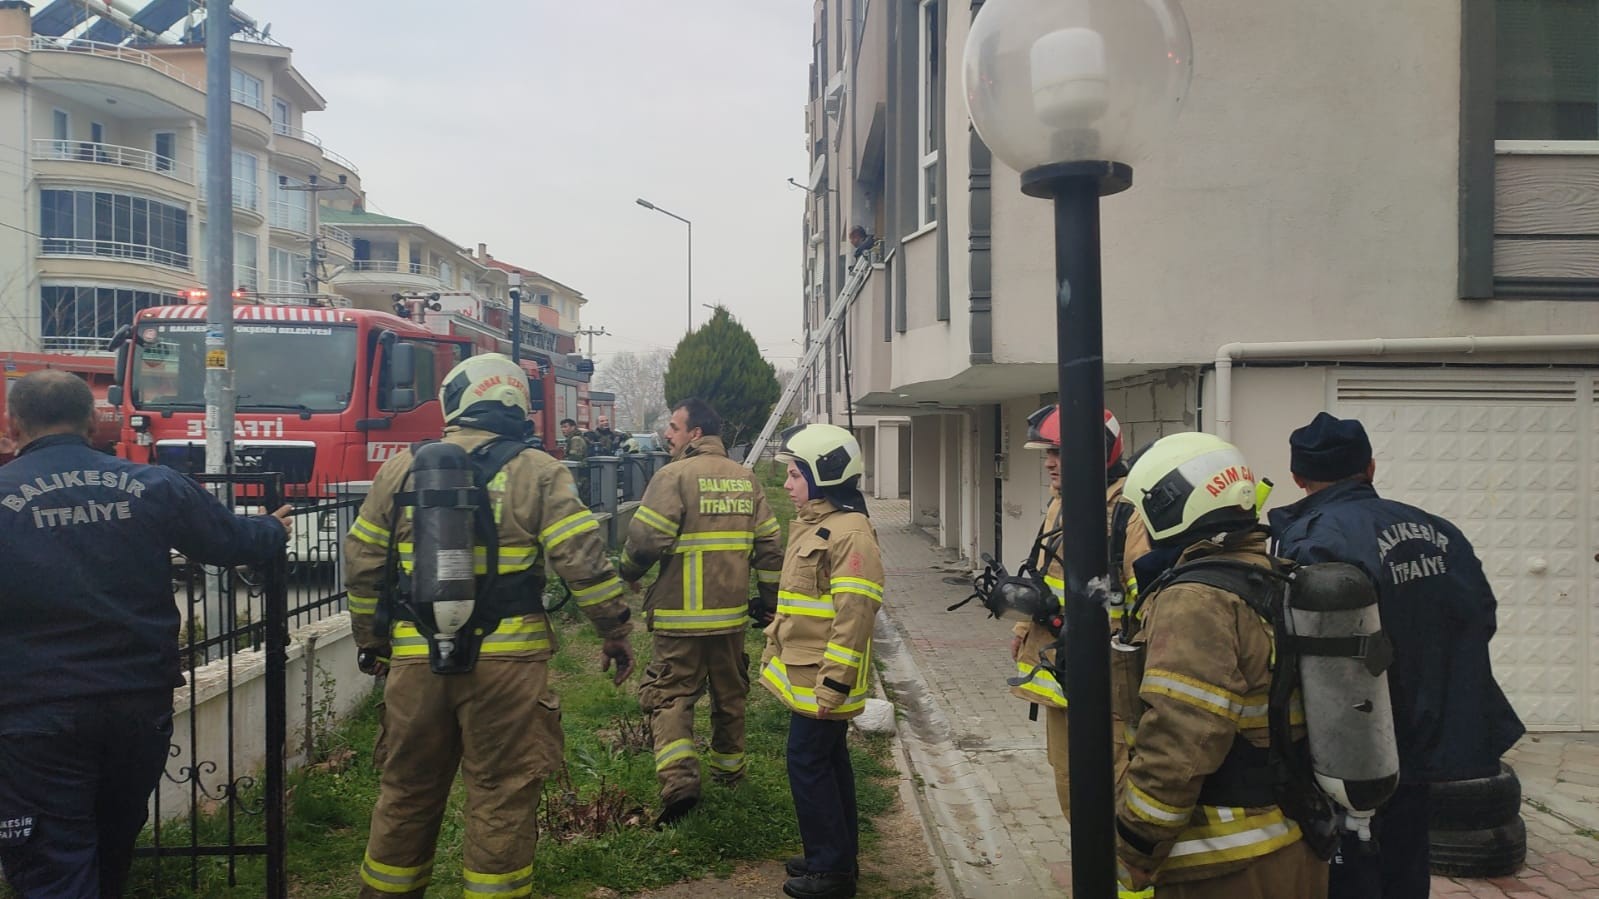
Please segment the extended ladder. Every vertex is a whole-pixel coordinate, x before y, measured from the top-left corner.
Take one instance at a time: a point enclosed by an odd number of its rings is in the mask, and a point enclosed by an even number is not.
[[[771,439],[779,422],[797,395],[808,371],[824,350],[831,332],[836,328],[862,289],[871,272],[871,258],[867,253],[858,259],[845,286],[821,326],[812,334],[810,344],[803,357],[796,372],[781,395],[759,435],[752,445],[742,464],[752,469]]]

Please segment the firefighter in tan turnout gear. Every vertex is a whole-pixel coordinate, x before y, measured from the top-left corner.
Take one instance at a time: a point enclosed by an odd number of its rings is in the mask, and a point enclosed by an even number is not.
[[[1132,644],[1138,651],[1141,673],[1136,701],[1117,696],[1133,736],[1133,754],[1117,803],[1118,852],[1126,884],[1156,884],[1160,899],[1325,899],[1329,869],[1304,841],[1299,827],[1277,804],[1268,725],[1274,645],[1274,630],[1242,597],[1217,586],[1183,578],[1175,570],[1146,587]],[[1156,546],[1182,548],[1179,566],[1201,559],[1233,561],[1270,568],[1265,532],[1257,526],[1256,481],[1240,451],[1213,435],[1193,433],[1164,437],[1143,454],[1126,479],[1126,495],[1138,505]],[[1286,713],[1298,736],[1304,733],[1297,693]]]
[[[1056,676],[1039,661],[1055,658],[1051,647],[1060,631],[1053,621],[1016,622],[1011,646],[1020,683],[1012,688],[1013,695],[1044,708],[1047,757],[1054,773],[1056,793],[1063,813],[1070,819],[1069,744],[1065,694]],[[1111,629],[1117,629],[1123,608],[1137,595],[1137,583],[1132,573],[1134,562],[1150,550],[1148,536],[1138,511],[1122,497],[1127,468],[1122,460],[1123,442],[1119,422],[1107,408],[1104,415],[1107,470],[1107,514],[1113,570],[1117,572],[1124,591],[1124,603],[1110,609]],[[1033,567],[1041,573],[1057,605],[1064,602],[1064,579],[1059,545],[1071,536],[1063,533],[1060,509],[1060,434],[1058,406],[1050,404],[1029,415],[1027,449],[1043,449],[1052,495],[1034,552]],[[1128,762],[1123,722],[1112,720],[1114,775],[1119,782]]]
[[[761,683],[792,710],[786,752],[788,775],[805,854],[787,861],[785,895],[815,899],[855,896],[858,867],[858,816],[853,773],[846,742],[848,721],[863,711],[867,692],[874,621],[884,599],[884,569],[877,539],[858,486],[865,467],[858,442],[847,430],[830,424],[799,425],[784,432],[776,459],[787,466],[785,488],[796,507],[783,566],[776,617],[766,630],[767,644],[762,661]]]
[[[758,621],[766,621],[774,611],[782,556],[778,522],[750,471],[729,458],[720,436],[721,418],[705,401],[690,398],[675,405],[666,431],[676,458],[652,478],[630,523],[620,565],[622,578],[634,584],[658,561],[662,567],[645,601],[646,622],[653,635],[653,659],[645,670],[639,693],[641,708],[650,717],[663,810],[656,824],[667,825],[685,816],[700,801],[700,761],[693,740],[694,705],[709,688],[712,736],[707,762],[716,781],[731,785],[741,782],[745,772],[745,713],[750,677],[744,637],[752,614],[749,599],[752,568],[758,581],[760,603],[753,611]]]
[[[548,686],[547,667],[556,640],[542,601],[546,560],[571,589],[578,605],[603,637],[604,668],[615,664],[618,684],[632,671],[625,588],[608,561],[600,524],[578,500],[571,476],[559,462],[522,442],[529,408],[529,385],[520,368],[502,355],[470,357],[446,375],[439,396],[446,427],[441,443],[398,454],[380,469],[346,541],[346,586],[361,668],[369,674],[388,672],[381,729],[374,760],[382,769],[381,793],[372,816],[370,840],[360,872],[362,897],[423,896],[432,872],[436,841],[457,768],[465,784],[464,894],[511,898],[531,895],[537,809],[544,779],[560,767],[564,751],[558,699]],[[475,553],[474,605],[468,622],[444,652],[442,613],[434,624],[433,597],[422,595],[430,573],[449,567],[428,559],[430,536],[414,525],[443,492],[419,483],[425,469],[412,458],[467,451],[476,489],[456,491],[455,505],[469,496],[482,499],[465,556]],[[461,673],[435,673],[442,658]],[[478,526],[497,532],[497,539],[486,539]]]

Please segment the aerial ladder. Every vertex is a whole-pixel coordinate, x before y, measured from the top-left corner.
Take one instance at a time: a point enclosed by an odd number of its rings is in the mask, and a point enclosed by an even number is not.
[[[824,351],[831,333],[838,327],[863,288],[871,272],[872,264],[871,254],[863,254],[856,262],[844,287],[820,327],[812,333],[810,342],[794,376],[789,381],[757,438],[751,446],[743,462],[745,467],[752,468],[761,456],[772,437],[779,422],[797,396],[806,374]]]

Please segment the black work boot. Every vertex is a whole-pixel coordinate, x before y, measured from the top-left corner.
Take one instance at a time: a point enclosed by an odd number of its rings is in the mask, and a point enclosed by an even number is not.
[[[809,873],[806,856],[802,854],[786,859],[784,863],[785,874],[789,877],[801,877]],[[853,874],[858,880],[859,874],[858,863],[854,868]]]
[[[856,895],[856,878],[850,874],[838,873],[807,873],[802,876],[788,878],[782,889],[786,895],[798,899],[850,899]]]
[[[697,806],[700,796],[692,794],[665,802],[663,810],[654,825],[656,829],[661,829],[676,823],[689,814]]]

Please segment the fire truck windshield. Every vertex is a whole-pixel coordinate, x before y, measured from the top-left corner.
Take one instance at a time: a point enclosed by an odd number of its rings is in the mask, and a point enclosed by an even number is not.
[[[234,331],[233,369],[237,409],[290,409],[309,412],[338,412],[348,407],[352,394],[357,353],[356,328],[322,324],[237,322]],[[131,399],[137,409],[203,409],[206,362],[206,324],[189,322],[142,324],[132,366]]]

